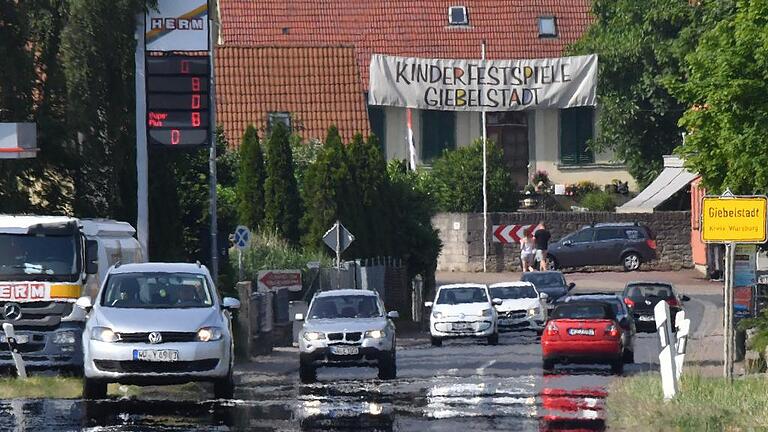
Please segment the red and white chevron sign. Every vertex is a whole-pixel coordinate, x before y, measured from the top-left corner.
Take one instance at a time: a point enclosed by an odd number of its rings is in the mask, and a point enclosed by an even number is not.
[[[493,225],[493,242],[505,244],[510,243],[519,243],[521,239],[525,237],[525,233],[533,229],[534,225]]]

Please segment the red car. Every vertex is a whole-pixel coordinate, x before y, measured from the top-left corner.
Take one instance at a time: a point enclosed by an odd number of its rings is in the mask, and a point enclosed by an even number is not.
[[[624,364],[622,354],[624,350],[622,343],[622,328],[615,315],[611,306],[605,303],[590,301],[578,301],[558,305],[550,315],[541,338],[544,372],[552,372],[556,363],[609,364],[613,372],[617,374],[622,373]]]

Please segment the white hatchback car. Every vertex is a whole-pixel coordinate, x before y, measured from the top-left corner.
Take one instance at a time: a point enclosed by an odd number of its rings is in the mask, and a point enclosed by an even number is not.
[[[539,293],[531,282],[513,281],[489,285],[490,296],[494,299],[499,299],[503,302],[495,307],[498,313],[498,326],[500,331],[533,330],[540,334],[542,333],[547,319],[547,312],[546,301],[549,296],[545,293]]]
[[[434,302],[426,302],[425,306],[432,309],[430,316],[430,329],[432,346],[441,346],[443,339],[464,337],[475,338],[487,338],[488,344],[493,345],[498,344],[497,313],[493,304],[501,304],[500,300],[496,299],[492,302],[487,285],[466,283],[440,286],[436,294]]]
[[[195,381],[209,381],[214,383],[214,393],[217,398],[231,398],[234,392],[233,369],[233,346],[230,311],[241,306],[237,299],[227,298],[220,301],[209,272],[204,266],[196,264],[156,263],[118,265],[110,269],[94,302],[88,297],[79,298],[77,305],[89,312],[82,340],[84,356],[84,397],[90,399],[104,398],[109,382],[142,385],[176,384]]]

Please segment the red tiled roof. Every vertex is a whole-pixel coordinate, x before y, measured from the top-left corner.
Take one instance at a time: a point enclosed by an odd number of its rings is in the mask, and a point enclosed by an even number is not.
[[[485,38],[487,59],[509,59],[554,57],[562,55],[564,48],[583,34],[593,18],[590,11],[590,0],[303,0],[220,0],[221,32],[224,45],[339,45],[354,45],[363,86],[368,88],[368,67],[372,53],[431,58],[479,58],[481,41]],[[558,32],[557,38],[538,38],[538,16],[556,16]],[[448,26],[448,6],[466,5],[469,18],[469,26]]]
[[[220,47],[216,48],[216,70],[217,122],[222,124],[229,143],[237,147],[247,124],[255,124],[261,131],[260,136],[264,136],[268,112],[290,112],[294,129],[305,139],[324,138],[328,127],[335,123],[344,139],[349,141],[355,133],[369,134],[369,125],[363,89],[355,62],[355,55],[353,47],[298,47],[292,46],[270,47]]]

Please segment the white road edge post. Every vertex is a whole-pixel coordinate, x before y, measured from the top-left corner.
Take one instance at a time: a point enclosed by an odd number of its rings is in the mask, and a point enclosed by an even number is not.
[[[664,400],[670,400],[674,398],[678,390],[677,386],[676,369],[673,359],[672,348],[670,344],[672,334],[671,329],[669,304],[665,301],[660,301],[654,308],[655,321],[659,337],[660,345],[659,362],[660,360],[660,371],[664,396]]]
[[[682,309],[676,315],[675,321],[677,329],[676,336],[676,342],[675,346],[676,350],[675,358],[676,374],[677,381],[679,383],[682,373],[685,356],[690,328],[690,320],[685,318],[685,313]]]
[[[27,379],[27,375],[24,361],[21,355],[18,351],[15,336],[15,331],[13,325],[9,323],[3,323],[2,327],[6,337],[11,353],[13,359],[17,370],[18,376],[23,379]]]

